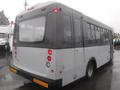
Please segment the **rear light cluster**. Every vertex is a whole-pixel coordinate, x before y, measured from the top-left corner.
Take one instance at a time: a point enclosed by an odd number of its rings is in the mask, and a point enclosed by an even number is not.
[[[49,62],[52,61],[52,56],[51,56],[53,52],[50,48],[48,51],[47,61],[48,59]]]
[[[47,57],[48,63],[47,61],[46,65],[48,68],[51,66],[50,62],[51,62],[53,58],[52,57],[53,52],[50,48],[48,51],[48,55]],[[54,73],[54,71],[55,70],[51,69],[51,73]]]

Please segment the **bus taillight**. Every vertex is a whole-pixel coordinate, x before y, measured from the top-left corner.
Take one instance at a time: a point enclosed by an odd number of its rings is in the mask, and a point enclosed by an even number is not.
[[[52,50],[49,49],[48,52],[49,55],[52,55]]]
[[[51,56],[49,56],[47,57],[48,61],[51,61],[52,60]]]
[[[52,12],[53,11],[55,13],[59,13],[61,10],[61,8],[53,8]]]

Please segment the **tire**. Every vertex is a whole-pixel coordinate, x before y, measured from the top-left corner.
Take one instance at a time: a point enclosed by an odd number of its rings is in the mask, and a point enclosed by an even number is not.
[[[113,65],[113,59],[110,59],[110,61],[108,63],[112,65]]]
[[[86,78],[90,79],[90,77],[91,79],[94,73],[96,68],[95,69],[95,64],[91,61],[89,62],[88,63],[86,71]]]

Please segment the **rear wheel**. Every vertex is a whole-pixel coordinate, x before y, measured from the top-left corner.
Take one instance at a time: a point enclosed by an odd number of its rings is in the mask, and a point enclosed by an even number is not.
[[[95,69],[95,64],[91,61],[90,61],[87,66],[86,75],[87,78],[91,78],[93,76]]]

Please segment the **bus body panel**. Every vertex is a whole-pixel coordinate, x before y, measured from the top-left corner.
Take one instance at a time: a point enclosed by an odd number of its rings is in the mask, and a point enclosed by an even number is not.
[[[90,47],[85,47],[85,58],[86,66],[91,58],[95,58],[95,60],[97,64],[97,68],[98,68],[103,65],[109,61],[110,61],[110,45],[106,45],[102,46],[98,46]]]
[[[14,59],[14,66],[18,67],[19,68],[28,72],[33,73],[36,75],[46,77],[51,79],[55,79],[55,74],[52,74],[50,73],[51,67],[54,71],[55,69],[55,62],[54,58],[55,59],[53,55],[55,54],[52,55],[52,59],[53,59],[51,63],[50,64],[50,68],[47,67],[46,64],[48,62],[47,58],[48,54],[48,49],[41,48],[37,48],[21,47],[16,47],[16,51],[17,53],[15,57],[13,53]]]
[[[84,76],[85,76],[86,72],[85,59],[85,54],[84,56],[85,51],[84,48],[75,48],[74,53],[75,53],[74,58],[75,58],[74,61],[74,80],[76,80]]]
[[[56,70],[58,71],[58,79],[60,79],[59,77],[63,78],[62,79],[62,86],[64,86],[84,76],[85,74],[86,67],[85,67],[84,63],[83,48],[75,48],[77,49],[72,48],[70,49],[64,49],[56,50],[56,67],[57,65]],[[61,75],[59,72],[61,70],[63,70],[63,72]]]
[[[66,85],[73,81],[74,71],[74,49],[61,49],[56,51],[59,53],[56,55],[56,58],[58,58],[57,61],[57,65],[56,63],[58,70],[60,71],[60,66],[59,69],[58,67],[58,66],[62,65],[63,70],[62,77],[62,86]],[[58,73],[59,74],[61,73],[58,72]]]

